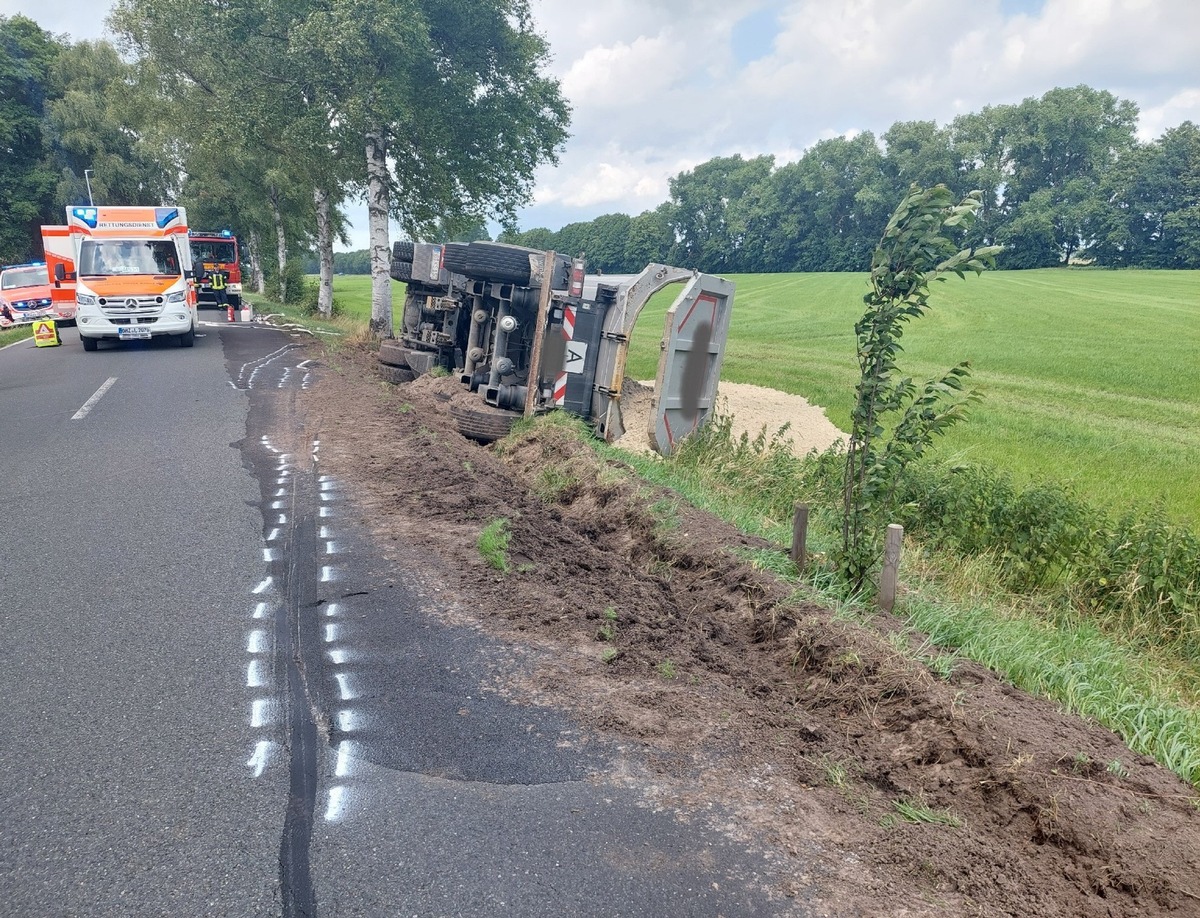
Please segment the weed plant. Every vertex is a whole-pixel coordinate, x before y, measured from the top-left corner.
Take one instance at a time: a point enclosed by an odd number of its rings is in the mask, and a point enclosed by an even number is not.
[[[508,573],[511,569],[507,553],[511,537],[509,520],[505,518],[498,518],[491,521],[480,533],[477,539],[477,547],[482,557],[488,566],[503,573]]]

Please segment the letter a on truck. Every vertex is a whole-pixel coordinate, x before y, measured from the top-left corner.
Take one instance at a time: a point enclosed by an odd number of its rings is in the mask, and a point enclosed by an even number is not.
[[[172,336],[184,347],[193,346],[198,320],[186,215],[182,207],[75,206],[66,209],[68,245],[64,244],[61,227],[43,227],[43,242],[58,290],[73,284],[77,326],[85,351],[96,351],[100,340],[123,341]]]

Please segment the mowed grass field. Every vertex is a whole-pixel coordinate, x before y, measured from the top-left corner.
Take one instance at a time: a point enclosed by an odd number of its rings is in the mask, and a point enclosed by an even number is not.
[[[934,286],[929,314],[906,327],[900,368],[920,383],[964,359],[971,362],[973,385],[985,395],[967,420],[938,443],[935,454],[945,459],[985,462],[1011,472],[1019,483],[1046,480],[1068,483],[1091,502],[1119,511],[1160,501],[1169,516],[1200,526],[1200,271],[1110,271],[1049,269],[953,278]],[[737,291],[723,378],[795,393],[824,408],[834,424],[847,431],[857,375],[853,326],[862,313],[866,274],[734,275]],[[674,285],[647,305],[632,338],[628,372],[634,379],[654,378],[665,312],[681,288]],[[366,276],[335,277],[335,294],[346,316],[369,317],[370,285]],[[404,291],[395,283],[396,319]]]
[[[1200,271],[1106,271],[1051,269],[953,277],[934,286],[929,314],[906,326],[900,369],[920,383],[965,359],[971,362],[973,385],[985,395],[966,421],[937,444],[937,455],[955,460],[987,462],[1012,472],[1017,481],[1050,480],[1068,483],[1091,502],[1119,510],[1160,501],[1170,516],[1200,525]],[[785,390],[823,407],[834,424],[847,431],[857,377],[854,324],[862,314],[867,274],[736,275],[737,290],[723,378]],[[631,345],[630,371],[637,378],[653,378],[667,299],[661,295],[645,309]]]

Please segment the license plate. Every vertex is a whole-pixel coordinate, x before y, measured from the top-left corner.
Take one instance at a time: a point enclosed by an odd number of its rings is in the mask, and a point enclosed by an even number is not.
[[[148,326],[132,325],[130,326],[122,326],[118,328],[118,339],[147,339],[151,338],[151,331]]]

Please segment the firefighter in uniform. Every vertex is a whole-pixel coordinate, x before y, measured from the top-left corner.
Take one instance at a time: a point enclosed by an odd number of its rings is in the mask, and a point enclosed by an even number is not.
[[[225,307],[227,312],[228,321],[234,321],[235,317],[233,309],[229,303],[226,291],[226,276],[219,266],[210,273],[210,285],[217,303],[218,308]]]

